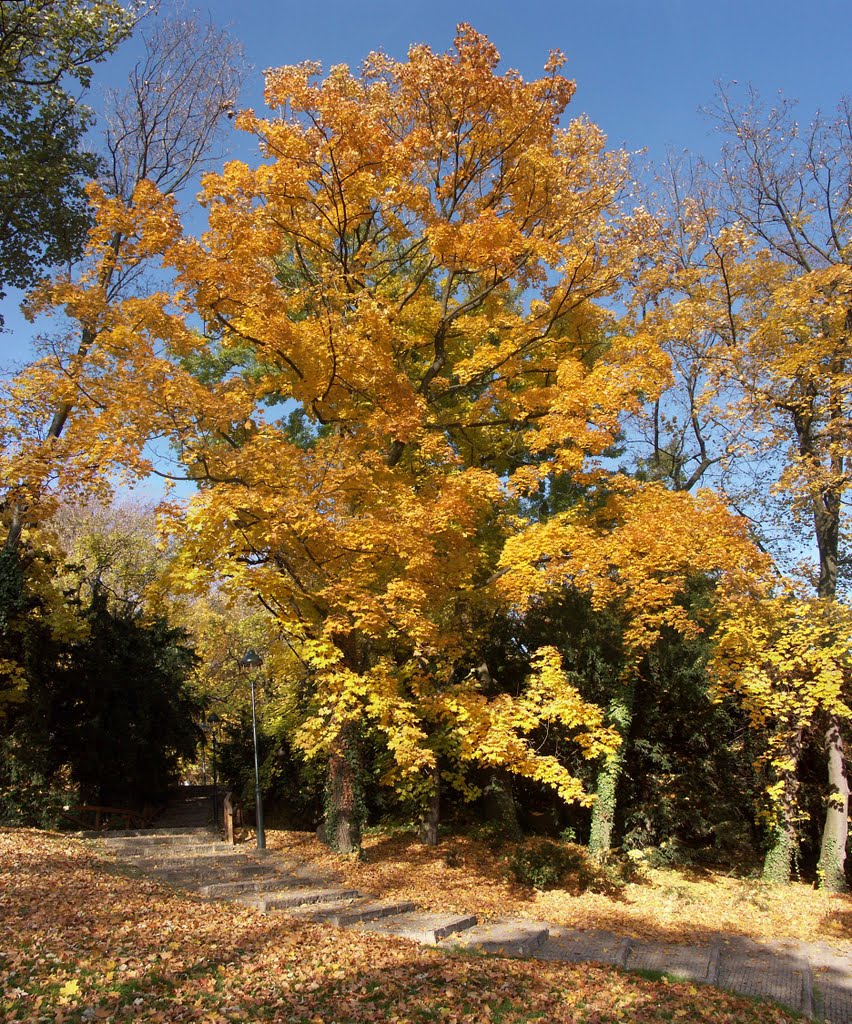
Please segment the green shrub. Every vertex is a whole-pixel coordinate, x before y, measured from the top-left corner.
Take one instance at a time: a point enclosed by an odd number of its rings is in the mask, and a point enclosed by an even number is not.
[[[55,828],[66,820],[66,808],[79,802],[77,793],[61,774],[49,771],[40,750],[34,750],[14,736],[0,737],[0,826],[31,826],[43,828]]]
[[[532,840],[518,846],[509,859],[510,871],[517,882],[540,889],[554,888],[562,881],[567,869],[567,863],[564,847],[548,840]]]
[[[610,894],[619,890],[624,883],[618,865],[599,863],[592,858],[586,848],[575,844],[535,838],[518,845],[508,860],[509,870],[515,881],[538,889],[561,887],[577,892],[588,890]]]

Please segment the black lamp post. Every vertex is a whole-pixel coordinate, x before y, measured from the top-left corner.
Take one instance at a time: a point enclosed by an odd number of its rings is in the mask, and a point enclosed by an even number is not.
[[[256,716],[256,696],[255,692],[256,670],[262,666],[262,658],[251,648],[240,660],[239,665],[242,669],[250,670],[252,718],[255,774],[256,784],[256,828],[257,848],[261,850],[266,849],[259,767]]]

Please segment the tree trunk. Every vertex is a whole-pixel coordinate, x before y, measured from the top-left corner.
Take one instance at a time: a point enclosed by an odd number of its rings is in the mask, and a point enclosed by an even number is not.
[[[849,781],[845,770],[843,742],[839,721],[833,716],[829,721],[824,740],[828,764],[829,794],[818,869],[820,887],[833,892],[845,891],[847,887],[845,868],[848,827]]]
[[[483,810],[486,820],[494,835],[506,842],[516,842],[523,837],[510,780],[506,771],[494,771],[484,791]]]
[[[820,575],[817,589],[818,597],[827,601],[835,601],[839,565],[840,523],[845,473],[845,454],[848,449],[848,418],[845,407],[842,388],[836,383],[829,387],[827,436],[830,440],[829,457],[832,483],[813,496],[812,507],[815,537],[819,554]],[[845,867],[849,806],[849,785],[845,770],[843,740],[838,718],[830,716],[824,738],[828,779],[828,802],[818,867],[819,886],[830,891],[846,891]],[[805,457],[818,461],[812,431],[812,419],[796,419],[800,453]],[[838,356],[832,364],[832,381],[837,382],[846,372],[846,361]],[[852,309],[845,320],[845,332],[852,330]]]
[[[329,756],[324,829],[324,840],[330,848],[341,854],[360,854],[362,831],[365,818],[365,810],[360,769],[357,733],[354,724],[344,726]]]
[[[765,856],[762,874],[762,881],[785,885],[790,883],[792,873],[793,857],[797,843],[794,830],[791,822],[784,821],[777,826],[773,833],[772,844]]]
[[[432,786],[428,805],[422,810],[419,826],[419,834],[420,842],[427,846],[434,847],[438,845],[438,831],[440,816],[440,774],[437,765],[430,772]]]
[[[617,799],[617,784],[620,777],[624,761],[626,744],[632,720],[632,711],[635,694],[635,682],[631,682],[610,701],[607,716],[609,722],[616,727],[622,741],[618,749],[606,758],[597,775],[596,800],[593,809],[588,849],[592,855],[601,858],[611,849],[612,837]]]
[[[792,874],[793,861],[798,845],[798,838],[796,824],[798,788],[798,768],[802,743],[802,733],[800,729],[793,729],[788,732],[783,748],[784,758],[792,767],[784,769],[784,773],[779,780],[783,785],[780,804],[775,807],[776,819],[772,834],[771,844],[765,855],[762,876],[763,881],[785,885],[790,883]]]

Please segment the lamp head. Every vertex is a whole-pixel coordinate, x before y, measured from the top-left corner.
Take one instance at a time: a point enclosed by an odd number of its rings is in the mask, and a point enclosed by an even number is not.
[[[240,660],[238,664],[241,669],[256,669],[262,666],[262,660],[258,654],[253,649],[249,649]]]

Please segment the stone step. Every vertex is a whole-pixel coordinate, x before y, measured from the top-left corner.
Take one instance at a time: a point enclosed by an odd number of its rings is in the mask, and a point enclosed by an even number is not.
[[[214,833],[205,829],[196,829],[189,831],[168,834],[144,835],[110,836],[104,839],[104,844],[107,848],[114,849],[150,848],[171,847],[179,848],[196,846],[221,841]]]
[[[370,897],[364,897],[360,900],[355,900],[347,905],[330,907],[323,905],[315,909],[306,909],[301,916],[306,916],[313,920],[342,927],[346,927],[391,917],[416,910],[416,905],[410,901],[376,901]]]
[[[149,837],[153,839],[160,837],[165,839],[188,836],[212,835],[211,830],[205,826],[182,826],[178,827],[158,827],[135,829],[105,830],[88,830],[76,833],[84,838],[97,838],[108,842],[114,839]]]
[[[170,869],[179,869],[193,867],[205,868],[214,866],[224,868],[231,867],[238,868],[252,862],[247,856],[241,854],[219,853],[212,853],[207,855],[185,857],[168,855],[134,858],[122,858],[122,861],[145,870],[154,870],[159,868]]]
[[[164,826],[177,828],[184,827],[189,828],[194,827],[200,829],[209,829],[213,827],[214,819],[212,812],[208,812],[182,816],[170,816],[165,819],[159,819]]]
[[[153,848],[138,849],[134,847],[127,849],[117,849],[113,851],[117,857],[140,864],[151,863],[164,860],[178,861],[203,860],[227,857],[232,858],[244,858],[246,854],[234,852],[234,847],[226,843],[211,843],[202,845],[160,846]]]
[[[548,939],[549,929],[547,924],[520,919],[503,919],[475,926],[449,938],[441,940],[438,944],[441,948],[474,948],[486,953],[514,957],[525,957],[530,955]]]
[[[264,912],[279,909],[290,909],[310,904],[327,903],[357,898],[363,895],[355,889],[336,888],[332,889],[322,888],[307,888],[299,890],[267,893],[237,897],[236,901]]]
[[[372,932],[410,939],[421,944],[434,945],[454,934],[473,928],[477,923],[477,917],[473,915],[454,915],[414,911],[382,920],[371,921],[363,924],[363,929]]]
[[[275,868],[267,865],[245,864],[238,866],[226,866],[200,863],[179,867],[156,866],[144,868],[147,875],[179,885],[197,886],[203,884],[255,878],[274,875]]]
[[[150,860],[166,858],[179,858],[206,857],[212,854],[219,855],[234,855],[234,847],[227,844],[210,844],[190,844],[170,845],[160,844],[154,847],[147,846],[141,847],[132,845],[108,848],[108,852],[119,859]]]
[[[198,894],[204,896],[212,898],[229,898],[254,893],[272,892],[289,888],[305,887],[306,882],[314,882],[318,888],[323,884],[324,880],[318,877],[306,878],[293,875],[270,874],[268,878],[256,879],[247,879],[236,881],[228,881],[206,884],[197,889]]]

